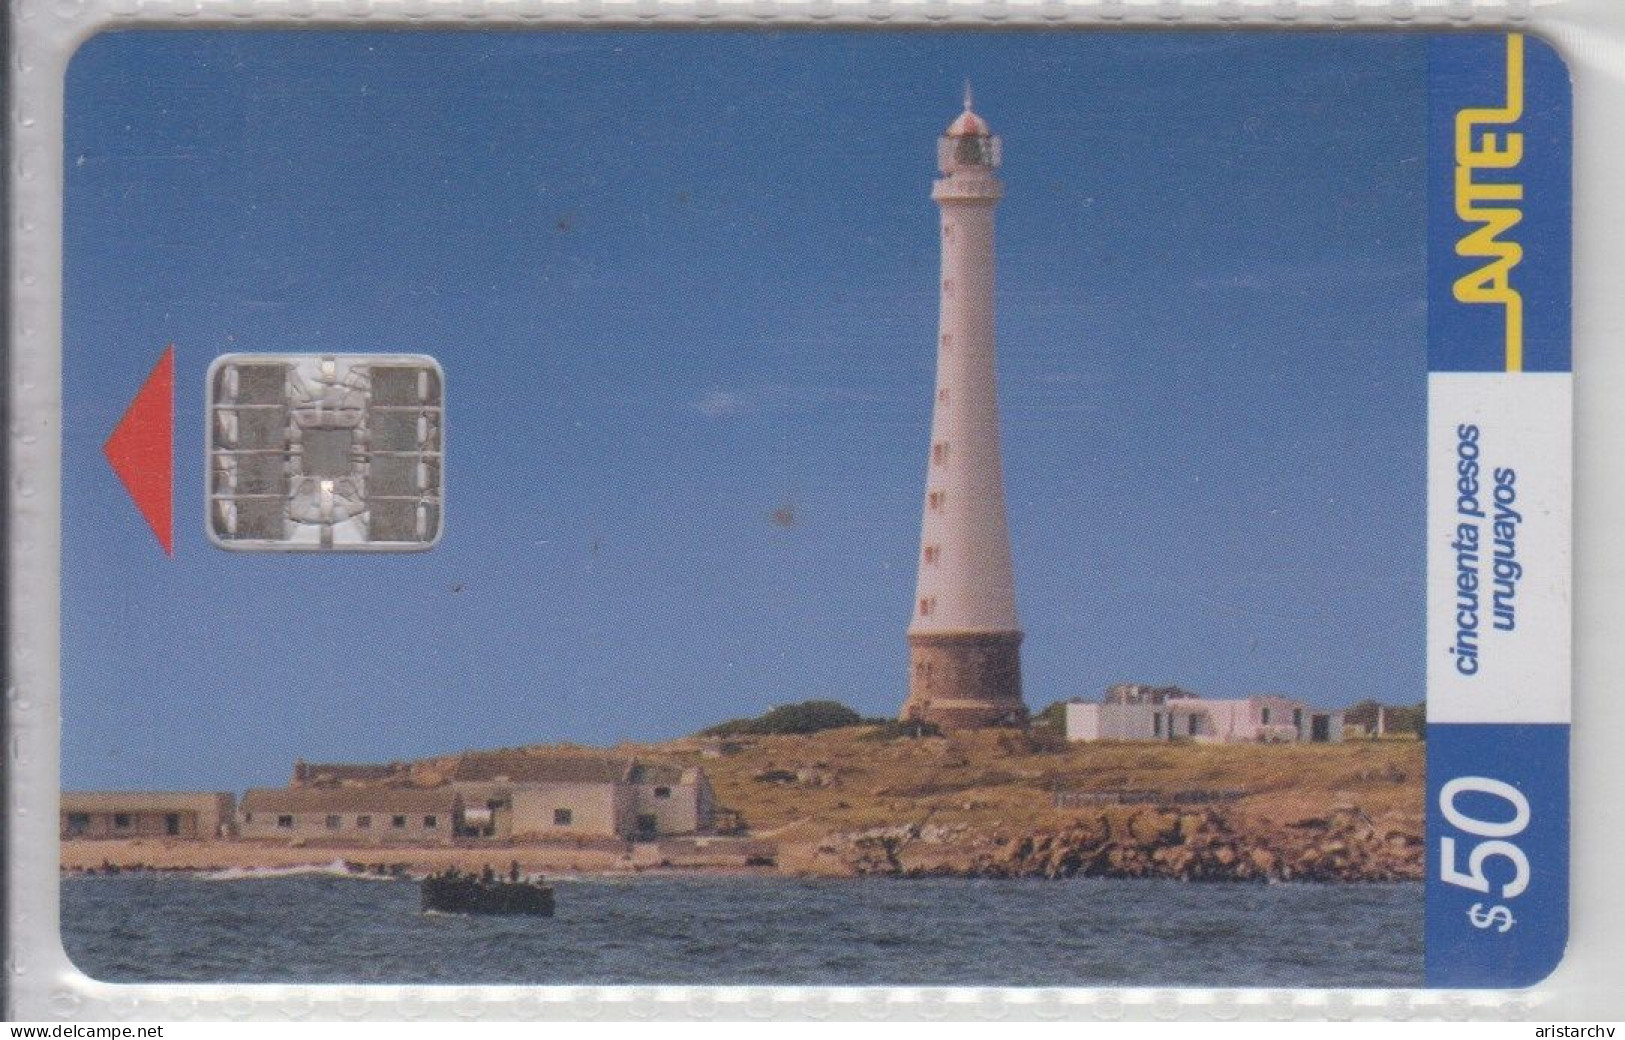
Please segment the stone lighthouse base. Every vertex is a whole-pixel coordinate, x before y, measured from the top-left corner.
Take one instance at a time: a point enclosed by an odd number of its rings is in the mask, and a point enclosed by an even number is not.
[[[1022,694],[1019,648],[1022,638],[1021,632],[968,632],[960,633],[910,633],[910,683],[908,697],[899,716],[902,720],[927,722],[945,729],[1027,725],[1028,713]]]

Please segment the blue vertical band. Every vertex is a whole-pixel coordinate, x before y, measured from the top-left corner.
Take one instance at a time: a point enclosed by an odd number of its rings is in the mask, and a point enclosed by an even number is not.
[[[1534,431],[1549,423],[1568,423],[1566,387],[1570,368],[1571,132],[1569,79],[1561,59],[1542,41],[1520,34],[1459,34],[1429,38],[1428,274],[1430,401],[1448,434],[1429,451],[1446,453],[1446,474],[1430,478],[1430,499],[1457,494],[1455,416],[1479,405],[1485,456],[1517,460],[1520,490],[1562,505],[1560,526],[1528,525],[1516,549],[1535,580],[1559,592],[1567,588],[1567,459],[1529,457]],[[1535,984],[1557,967],[1567,942],[1569,863],[1568,705],[1566,679],[1567,628],[1543,644],[1521,623],[1516,633],[1486,633],[1471,678],[1430,681],[1427,749],[1425,978],[1436,987],[1520,987]],[[1450,563],[1431,594],[1454,618],[1457,563]],[[1523,600],[1524,621],[1536,621],[1541,610],[1567,610],[1567,596],[1554,591],[1546,600]],[[1525,678],[1502,680],[1495,673],[1537,674],[1551,660],[1552,683],[1536,691]],[[1435,521],[1429,539],[1448,542],[1455,525]],[[1434,642],[1428,652],[1443,659],[1450,646]]]
[[[1425,975],[1429,987],[1519,987],[1532,985],[1550,973],[1560,961],[1567,942],[1569,793],[1567,724],[1470,724],[1428,725]],[[1480,777],[1511,785],[1527,798],[1530,822],[1516,834],[1499,839],[1465,831],[1444,815],[1441,798],[1449,781]],[[1510,899],[1504,894],[1519,872],[1515,863],[1505,855],[1486,855],[1476,871],[1489,885],[1488,893],[1445,880],[1446,866],[1472,878],[1474,850],[1492,840],[1505,840],[1527,857],[1527,887]],[[1472,822],[1509,823],[1513,810],[1505,799],[1469,786],[1453,798],[1453,807]]]
[[[1435,35],[1429,39],[1428,289],[1429,293],[1429,370],[1438,372],[1507,371],[1505,345],[1506,306],[1492,302],[1472,303],[1459,300],[1456,287],[1495,294],[1502,270],[1521,311],[1523,372],[1570,371],[1571,165],[1571,114],[1569,74],[1558,55],[1540,39],[1520,33],[1522,84],[1508,84],[1506,34]],[[1482,193],[1477,201],[1457,191],[1464,166],[1474,162],[1468,190]],[[1518,161],[1513,167],[1504,164],[1508,135],[1517,135]],[[1496,114],[1511,102],[1517,106],[1517,117],[1504,123]],[[1468,141],[1458,138],[1462,113],[1468,113]],[[1499,198],[1505,186],[1514,187],[1520,199]],[[1461,219],[1463,208],[1483,214],[1486,219]],[[1515,218],[1515,224],[1492,235],[1501,221]],[[1497,250],[1500,245],[1512,246],[1515,256]],[[1460,155],[1462,143],[1471,145],[1471,155]]]

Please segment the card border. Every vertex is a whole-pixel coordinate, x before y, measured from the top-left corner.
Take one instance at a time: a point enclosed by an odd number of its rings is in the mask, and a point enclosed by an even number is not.
[[[1625,8],[1603,0],[1562,0],[1537,7],[1528,0],[1297,0],[977,0],[739,0],[566,0],[20,0],[11,7],[10,76],[8,388],[6,818],[6,1014],[13,1019],[284,1019],[292,1014],[367,1020],[505,1018],[852,1018],[1003,1017],[1009,1019],[1415,1018],[1625,1017],[1625,997],[1611,985],[1625,966],[1616,936],[1625,933],[1625,902],[1611,898],[1625,815],[1607,793],[1625,789],[1625,757],[1614,753],[1604,734],[1625,730],[1625,698],[1611,698],[1608,677],[1625,674],[1625,596],[1608,579],[1625,575],[1625,554],[1608,520],[1625,514],[1625,467],[1611,447],[1625,435],[1625,360],[1609,352],[1609,334],[1625,330],[1625,298],[1609,290],[1625,276],[1625,244],[1606,232],[1625,225],[1625,200],[1609,188],[1625,181],[1625,142],[1607,142],[1625,118]],[[1569,954],[1551,977],[1529,990],[1044,989],[832,987],[644,987],[115,985],[91,980],[72,967],[61,945],[55,810],[59,794],[58,611],[60,583],[62,122],[66,65],[79,44],[102,30],[139,27],[546,28],[652,26],[1254,29],[1517,30],[1542,35],[1568,61],[1575,88],[1575,346],[1576,394],[1574,917]]]

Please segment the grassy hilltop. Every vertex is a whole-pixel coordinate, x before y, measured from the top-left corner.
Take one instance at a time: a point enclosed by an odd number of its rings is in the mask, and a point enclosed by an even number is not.
[[[1188,880],[1414,881],[1422,876],[1424,743],[1412,737],[1328,744],[1068,743],[1051,727],[915,735],[894,721],[864,720],[831,701],[777,708],[760,718],[725,723],[702,734],[654,744],[623,744],[615,751],[649,762],[704,768],[726,821],[741,821],[747,841],[658,842],[634,849],[612,843],[436,843],[366,850],[309,840],[287,843],[137,839],[62,842],[62,864],[69,869],[125,868],[206,869],[328,863],[339,857],[381,857],[426,871],[452,865],[475,870],[495,858],[517,858],[528,870],[582,872],[662,868],[736,869],[769,860],[780,872],[837,876],[882,875],[1165,877]],[[368,784],[432,787],[446,783],[459,757],[443,756],[393,765]],[[502,753],[601,754],[603,750],[570,745],[531,745]]]
[[[1051,733],[982,730],[915,739],[888,737],[895,727],[857,725],[800,735],[740,735],[726,738],[729,753],[718,754],[717,738],[692,738],[626,748],[648,758],[703,766],[722,806],[739,813],[753,835],[777,841],[785,869],[840,873],[1122,872],[1187,876],[1230,876],[1235,856],[1255,856],[1243,876],[1408,877],[1420,872],[1425,744],[1412,738],[1332,744],[1067,743]],[[1163,795],[1135,805],[1056,807],[1056,791],[1103,792],[1143,790]],[[1078,854],[1057,866],[1028,862],[1034,842],[1042,849],[1063,845]],[[1181,804],[1177,796],[1193,792],[1242,792],[1240,797],[1202,805]],[[1188,854],[1206,849],[1218,862],[1184,866]]]

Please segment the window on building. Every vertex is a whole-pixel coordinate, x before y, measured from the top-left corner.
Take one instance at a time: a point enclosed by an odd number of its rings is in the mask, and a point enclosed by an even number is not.
[[[945,332],[940,334],[939,340],[942,347],[950,347],[953,342],[953,337],[951,333]]]
[[[425,829],[436,829],[438,824],[437,816],[432,814],[423,816],[423,825]]]
[[[356,822],[357,829],[370,829],[372,824],[372,819],[371,815],[358,815]]]
[[[253,822],[253,812],[244,812],[243,817],[243,821],[245,824],[249,824]]]
[[[1153,713],[1153,728],[1154,736],[1162,736],[1162,717],[1161,713]]]
[[[81,834],[88,830],[90,825],[90,817],[88,813],[69,813],[67,817],[68,830],[70,834]]]
[[[928,493],[928,508],[933,511],[940,511],[944,508],[945,502],[945,491],[941,490],[933,490]]]
[[[326,827],[331,830],[339,830],[342,824],[341,816],[334,814],[330,814],[326,816],[325,823]]]
[[[949,390],[946,386],[938,389],[937,394],[937,399],[938,403],[946,404],[949,400]]]
[[[944,240],[953,240],[955,232],[955,224],[945,222],[942,226],[942,236]]]
[[[919,608],[920,616],[925,617],[931,616],[935,613],[936,601],[936,596],[931,596],[927,597],[922,597],[919,602]]]
[[[1261,723],[1268,726],[1271,722],[1271,710],[1268,706],[1261,709]]]
[[[404,815],[393,815],[391,819],[391,827],[397,829],[404,829],[407,825],[407,817]]]
[[[934,545],[926,545],[923,551],[924,563],[935,565],[939,562],[941,555],[940,546]]]
[[[554,812],[554,825],[562,827],[571,826],[573,814],[571,810],[567,808],[556,808]]]
[[[1192,736],[1196,736],[1198,731],[1198,720],[1196,715],[1193,714],[1188,717],[1188,735]]]
[[[277,828],[290,829],[294,827],[294,816],[289,814],[282,814],[277,817]]]
[[[1295,728],[1301,729],[1303,712],[1301,708],[1297,708],[1293,710],[1293,724]]]
[[[946,463],[948,456],[948,444],[945,442],[936,442],[932,448],[932,460],[934,464],[941,465]]]
[[[954,281],[951,279],[943,279],[942,284],[942,291],[944,296],[952,297],[955,291]]]
[[[113,824],[116,829],[128,829],[131,825],[131,818],[129,814],[123,813],[116,813],[113,817]]]
[[[660,799],[669,799],[671,796],[671,788],[666,786],[660,786],[655,788],[653,793],[655,798]]]

